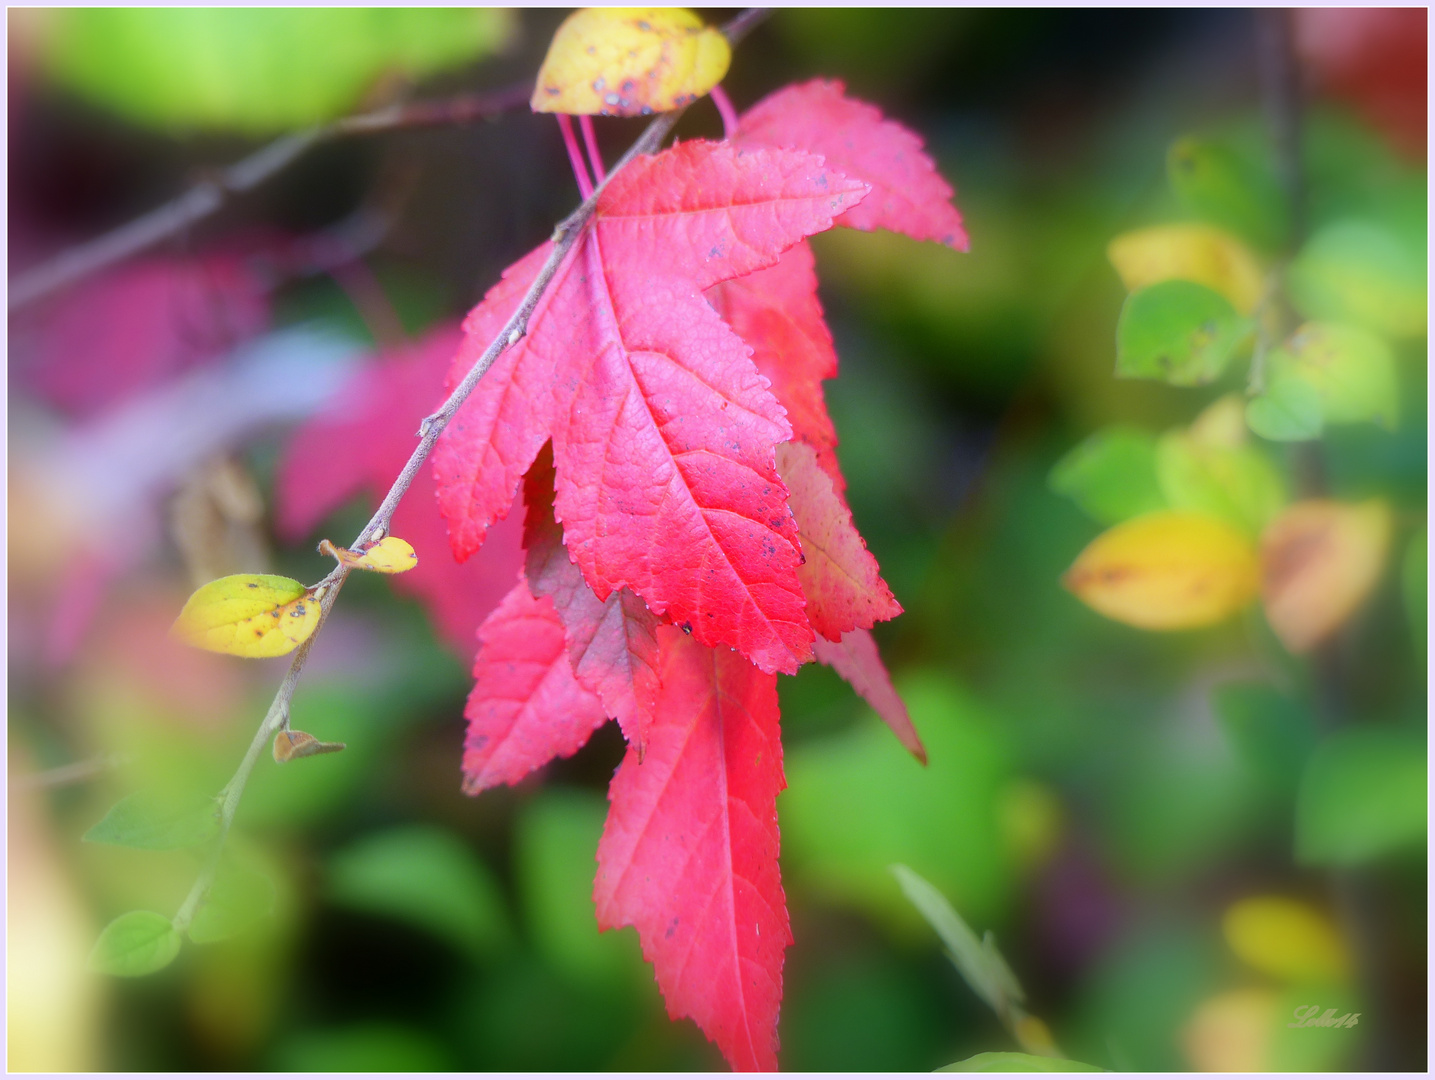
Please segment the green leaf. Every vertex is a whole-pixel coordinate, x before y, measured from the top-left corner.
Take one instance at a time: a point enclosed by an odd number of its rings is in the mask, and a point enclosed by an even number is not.
[[[970,987],[986,1004],[1000,1015],[1008,1001],[1022,1002],[1025,995],[992,941],[989,948],[975,934],[938,889],[907,867],[899,864],[891,867],[904,893],[946,945],[951,960]]]
[[[606,821],[607,803],[599,794],[579,790],[547,789],[525,807],[515,830],[515,872],[527,925],[537,949],[554,970],[581,984],[606,985],[645,977],[631,943],[613,934],[600,934],[593,901],[593,858]]]
[[[1424,841],[1427,825],[1427,785],[1424,731],[1369,725],[1339,732],[1325,740],[1314,752],[1302,780],[1297,802],[1296,853],[1298,861],[1307,865],[1357,865],[1402,848],[1416,847]]]
[[[118,917],[103,930],[89,958],[89,968],[103,974],[127,977],[143,976],[159,970],[171,963],[178,953],[181,941],[169,918],[149,911],[132,911]]]
[[[940,1068],[935,1071],[948,1072],[972,1071],[977,1072],[1050,1072],[1105,1071],[1096,1066],[1065,1059],[1044,1057],[1016,1052],[985,1052]]]
[[[1214,290],[1187,280],[1166,280],[1131,293],[1124,304],[1117,326],[1117,375],[1121,377],[1159,379],[1181,387],[1207,384],[1221,375],[1249,332],[1250,322],[1240,317],[1229,301]]]
[[[1162,493],[1172,508],[1204,512],[1222,518],[1251,535],[1256,535],[1287,501],[1284,481],[1275,466],[1255,447],[1206,445],[1184,432],[1176,431],[1163,435],[1156,448],[1156,467]]]
[[[1048,484],[1054,492],[1071,498],[1086,513],[1101,524],[1111,525],[1146,512],[1167,507],[1156,476],[1156,441],[1154,436],[1141,430],[1114,424],[1094,433],[1066,454],[1052,469]]]
[[[212,838],[218,831],[218,804],[214,797],[146,791],[127,796],[109,810],[105,817],[84,835],[84,841],[147,850],[172,850],[198,846]]]
[[[1167,157],[1168,181],[1177,200],[1188,212],[1201,219],[1230,229],[1259,247],[1269,250],[1279,247],[1288,229],[1286,203],[1271,171],[1264,161],[1241,155],[1217,143],[1192,137],[1185,137],[1172,144]]]
[[[1307,323],[1280,348],[1273,351],[1267,359],[1272,380],[1297,379],[1313,388],[1319,397],[1322,416],[1326,422],[1339,424],[1371,420],[1393,430],[1398,412],[1395,367],[1392,351],[1382,338],[1357,326],[1335,323]]]
[[[1419,337],[1426,334],[1427,270],[1425,260],[1396,234],[1375,223],[1362,220],[1346,220],[1324,227],[1306,243],[1288,269],[1288,288],[1296,308],[1308,319],[1356,323],[1394,338]]]
[[[328,868],[328,897],[336,903],[409,922],[454,943],[475,956],[491,956],[505,946],[510,936],[499,889],[487,868],[461,840],[445,830],[424,826],[400,827],[359,841],[331,857]]]
[[[1247,424],[1253,432],[1271,441],[1302,441],[1318,438],[1323,428],[1323,418],[1320,394],[1315,388],[1294,373],[1285,372],[1269,381],[1263,393],[1248,402],[1246,410]]]
[[[201,8],[85,8],[66,11],[56,25],[48,59],[53,77],[68,88],[134,122],[164,129],[233,129],[256,135],[298,128],[339,116],[357,107],[363,94],[387,73],[413,79],[464,64],[503,46],[515,25],[510,12],[481,8]]]
[[[1425,656],[1428,628],[1427,624],[1428,588],[1427,529],[1421,528],[1411,539],[1407,548],[1402,569],[1402,588],[1407,616],[1409,620],[1413,638],[1420,656]]]
[[[1315,727],[1307,710],[1268,685],[1255,682],[1236,682],[1217,687],[1213,694],[1213,704],[1227,739],[1247,766],[1270,785],[1282,791],[1294,792],[1315,743]]]
[[[190,940],[198,944],[211,943],[237,936],[272,913],[275,899],[275,886],[268,877],[248,868],[227,861],[222,864],[209,893],[195,915],[187,931]]]

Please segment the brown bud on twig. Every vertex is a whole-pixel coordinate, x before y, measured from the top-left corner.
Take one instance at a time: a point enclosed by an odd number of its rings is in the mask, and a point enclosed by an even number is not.
[[[276,762],[282,764],[293,759],[341,751],[346,748],[344,743],[320,741],[308,733],[296,730],[281,730],[275,737],[273,748],[273,755]]]

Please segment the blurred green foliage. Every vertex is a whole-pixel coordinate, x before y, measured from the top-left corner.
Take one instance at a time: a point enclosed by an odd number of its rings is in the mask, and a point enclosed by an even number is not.
[[[131,121],[167,130],[229,129],[255,135],[302,127],[337,117],[353,109],[378,78],[387,75],[416,78],[469,63],[503,46],[513,32],[512,16],[501,9],[264,8],[81,8],[57,13],[60,23],[51,29],[49,64],[58,81]]]

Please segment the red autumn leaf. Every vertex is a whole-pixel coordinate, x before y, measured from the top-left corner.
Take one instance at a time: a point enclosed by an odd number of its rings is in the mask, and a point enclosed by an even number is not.
[[[456,326],[437,328],[416,345],[382,357],[360,372],[326,410],[303,425],[289,441],[276,474],[277,527],[282,535],[295,542],[310,534],[325,516],[365,489],[376,507],[413,452],[419,422],[442,401],[443,379],[460,337]],[[517,521],[498,527],[478,558],[460,566],[451,556],[444,523],[436,508],[432,469],[422,468],[395,513],[390,532],[411,542],[419,556],[415,569],[393,580],[394,589],[424,601],[439,632],[462,656],[469,656],[477,627],[501,599],[522,564],[521,529]]]
[[[554,472],[551,451],[545,447],[524,481],[527,512],[524,540],[527,578],[534,596],[549,596],[563,625],[572,669],[578,683],[599,696],[607,715],[616,718],[629,742],[643,754],[658,689],[658,651],[655,633],[660,621],[631,589],[619,588],[604,601],[597,599],[563,546],[562,531],[553,517]]]
[[[578,684],[569,663],[562,622],[548,597],[535,599],[523,575],[478,631],[480,646],[473,665],[475,684],[464,713],[469,721],[463,758],[464,790],[471,795],[498,784],[513,784],[553,758],[574,754],[607,718],[598,697]]]
[[[784,785],[775,676],[763,673],[730,649],[706,647],[672,627],[660,628],[661,689],[646,755],[640,760],[631,746],[610,787],[611,808],[599,848],[594,900],[602,928],[636,926],[645,956],[653,965],[671,1017],[691,1016],[737,1070],[775,1070],[783,956],[791,935],[779,873],[776,797]]]
[[[814,646],[817,659],[832,668],[854,689],[892,730],[904,747],[925,765],[927,761],[927,754],[911,720],[908,710],[893,686],[874,639],[868,630],[857,629],[844,634],[840,642],[818,639]]]
[[[882,579],[877,564],[854,525],[849,508],[820,464],[813,448],[802,442],[789,442],[777,447],[778,470],[789,490],[789,503],[798,527],[804,561],[797,573],[806,597],[808,618],[819,636],[837,642],[847,631],[859,628],[868,629],[877,621],[892,619],[903,611]]]
[[[1328,94],[1352,103],[1376,126],[1385,132],[1413,160],[1425,162],[1428,131],[1427,12],[1424,8],[1351,8],[1307,8],[1295,11],[1297,47],[1316,80]]]
[[[836,223],[863,230],[888,229],[921,240],[933,240],[962,251],[969,246],[961,215],[951,203],[954,191],[938,173],[919,136],[894,121],[884,119],[877,107],[844,96],[844,84],[820,79],[782,89],[768,96],[741,116],[734,142],[741,147],[787,147],[822,155],[828,166],[871,185],[871,193],[859,204],[841,215]]]
[[[922,240],[933,239],[965,251],[967,241],[960,214],[951,203],[953,193],[922,149],[920,137],[883,117],[875,107],[843,96],[841,83],[818,81],[777,91],[742,116],[735,139],[738,145],[791,147],[823,154],[829,164],[871,185],[872,191],[862,202],[839,217],[836,224],[862,229],[885,228]],[[788,414],[796,440],[810,444],[839,493],[846,487],[834,452],[838,441],[824,402],[820,381],[837,375],[837,359],[819,300],[810,247],[804,243],[787,252],[774,267],[712,287],[706,296],[753,350],[753,359]]]
[[[494,365],[441,441],[435,457],[441,501],[458,557],[470,555],[493,520],[506,513],[521,477],[551,435],[557,472],[555,510],[571,553],[599,600],[627,585],[654,611],[686,626],[703,644],[734,646],[765,670],[793,671],[810,657],[812,636],[797,579],[797,535],[774,464],[774,447],[792,432],[743,343],[700,296],[712,284],[772,265],[787,247],[830,226],[833,217],[856,203],[867,190],[804,153],[692,141],[632,163],[604,190],[591,229],[566,260],[530,323],[529,336]],[[519,263],[468,319],[469,340],[450,379],[495,336],[487,331],[509,317],[544,253],[541,249]]]
[[[81,283],[46,306],[33,327],[17,331],[12,359],[22,379],[51,401],[75,416],[91,416],[117,401],[211,361],[267,327],[270,313],[267,293],[242,259],[232,255],[214,255],[199,259],[152,258],[138,261]]]
[[[821,381],[837,375],[837,358],[817,293],[817,280],[811,248],[805,241],[788,250],[774,266],[709,288],[706,298],[753,351],[753,360],[761,374],[769,380],[771,391],[786,411],[795,438],[812,446],[824,471],[832,478],[839,491],[846,487],[835,455],[837,436],[824,401]]]

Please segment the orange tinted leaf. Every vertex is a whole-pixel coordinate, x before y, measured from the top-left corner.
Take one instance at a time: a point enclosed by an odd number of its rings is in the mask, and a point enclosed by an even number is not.
[[[1203,285],[1226,297],[1241,315],[1248,315],[1255,309],[1263,291],[1262,273],[1254,255],[1238,239],[1222,230],[1204,224],[1173,224],[1125,233],[1111,240],[1107,255],[1130,293],[1167,280],[1184,280]]]
[[[406,541],[394,536],[388,536],[359,551],[342,548],[324,539],[319,546],[320,552],[336,558],[341,564],[354,569],[363,569],[386,574],[397,574],[413,569],[417,564],[417,556],[412,546]]]
[[[1226,991],[1207,999],[1199,1005],[1179,1035],[1188,1060],[1195,1070],[1213,1072],[1258,1072],[1270,1070],[1273,1037],[1277,1023],[1285,1023],[1286,1017],[1280,1014],[1281,999],[1276,991],[1261,986]]]
[[[1287,648],[1294,653],[1306,652],[1339,628],[1377,583],[1392,530],[1389,506],[1377,499],[1357,506],[1328,500],[1310,500],[1292,505],[1268,525],[1261,538],[1261,589],[1268,621]]]
[[[190,596],[170,632],[188,644],[211,651],[251,658],[263,658],[287,654],[305,641],[319,624],[320,606],[312,591],[293,579],[279,576],[246,574],[224,577],[202,587]]]
[[[1173,630],[1212,625],[1239,610],[1256,594],[1258,582],[1257,562],[1252,544],[1222,520],[1203,514],[1175,511],[1158,511],[1127,521],[1100,535],[1085,549],[1065,575],[1062,583],[1087,605],[1105,616],[1148,630]]]
[[[273,754],[275,761],[282,764],[294,759],[321,754],[340,752],[346,748],[346,743],[324,742],[305,732],[296,730],[279,731],[275,737],[273,748]]]
[[[687,9],[589,8],[571,15],[556,32],[538,77],[531,104],[534,111],[571,114],[634,116],[666,111],[686,105],[709,91],[726,73],[730,59],[729,43],[719,31],[704,27],[700,19]]]

